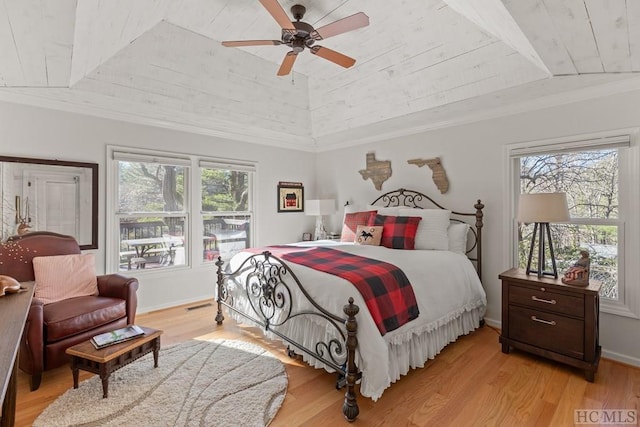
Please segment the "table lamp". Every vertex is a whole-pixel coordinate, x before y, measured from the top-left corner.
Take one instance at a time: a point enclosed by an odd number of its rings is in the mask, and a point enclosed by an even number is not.
[[[335,199],[323,199],[321,200],[307,200],[305,206],[306,215],[313,215],[317,216],[316,221],[315,233],[314,236],[315,240],[326,239],[326,232],[323,221],[323,216],[335,213]]]
[[[545,275],[549,276],[558,277],[549,223],[569,221],[569,216],[566,193],[535,193],[533,194],[521,194],[519,200],[517,220],[521,223],[534,223],[534,228],[527,263],[526,274],[535,273],[540,277]],[[545,255],[545,235],[548,242],[550,255],[553,271],[545,271],[546,264]],[[538,261],[537,270],[532,270],[531,267],[536,238],[538,238]]]

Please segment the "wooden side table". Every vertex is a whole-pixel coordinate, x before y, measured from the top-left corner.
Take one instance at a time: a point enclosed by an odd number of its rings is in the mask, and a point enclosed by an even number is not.
[[[15,294],[10,294],[0,298],[0,335],[2,342],[0,346],[0,401],[2,405],[0,411],[0,427],[10,427],[14,425],[17,393],[18,354],[24,327],[30,307],[35,287],[34,282],[25,282],[20,284],[25,290]]]
[[[580,287],[563,284],[560,279],[527,275],[523,270],[511,269],[499,275],[502,282],[502,331],[499,340],[502,345],[502,353],[508,353],[512,347],[584,370],[586,379],[593,383],[602,351],[599,342],[599,292],[601,284],[596,281],[590,281],[589,287]]]
[[[90,341],[86,341],[66,349],[66,353],[71,356],[71,367],[73,375],[74,389],[78,389],[78,378],[80,369],[100,375],[103,391],[103,398],[108,398],[108,380],[111,373],[120,368],[153,351],[154,363],[154,368],[158,367],[158,358],[160,346],[160,337],[163,331],[141,326],[145,334],[137,338],[120,343],[108,346],[101,349],[96,349]]]

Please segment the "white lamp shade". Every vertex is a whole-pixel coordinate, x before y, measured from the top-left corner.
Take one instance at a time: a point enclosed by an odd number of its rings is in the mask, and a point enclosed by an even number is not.
[[[323,199],[321,200],[307,200],[305,204],[305,211],[306,215],[330,215],[335,213],[335,199]]]
[[[570,219],[566,197],[566,193],[535,193],[531,194],[521,194],[519,199],[518,212],[517,218],[520,223],[547,223],[564,222]]]

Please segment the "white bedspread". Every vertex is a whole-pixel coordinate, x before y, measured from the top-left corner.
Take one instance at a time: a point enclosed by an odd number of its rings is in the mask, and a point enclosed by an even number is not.
[[[486,309],[486,296],[472,263],[464,256],[449,251],[389,249],[381,246],[365,246],[324,241],[303,242],[298,246],[328,246],[347,252],[392,263],[404,271],[413,287],[420,313],[418,318],[393,331],[381,336],[360,294],[351,283],[336,276],[292,263],[288,264],[315,301],[330,312],[344,316],[342,308],[352,296],[361,310],[357,316],[358,326],[358,346],[357,364],[363,375],[360,391],[362,395],[377,400],[391,383],[397,380],[411,368],[423,367],[426,360],[435,357],[444,346],[477,327]],[[311,320],[288,324],[281,330],[284,334],[307,346],[312,346],[327,335],[325,328]],[[240,252],[230,262],[230,267],[234,270],[252,253]],[[308,356],[304,359],[314,367],[325,366]],[[305,301],[301,295],[294,295],[294,301]],[[247,320],[232,313],[233,318],[241,322]]]

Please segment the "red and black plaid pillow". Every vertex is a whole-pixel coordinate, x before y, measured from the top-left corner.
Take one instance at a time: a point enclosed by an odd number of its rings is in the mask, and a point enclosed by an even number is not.
[[[415,237],[421,217],[395,216],[376,215],[368,225],[383,225],[382,237],[380,245],[388,248],[397,249],[415,249]]]
[[[341,234],[341,241],[346,242],[354,242],[355,240],[357,228],[358,225],[367,225],[372,222],[375,217],[377,213],[376,209],[371,211],[366,211],[349,213],[345,214],[343,227]]]

